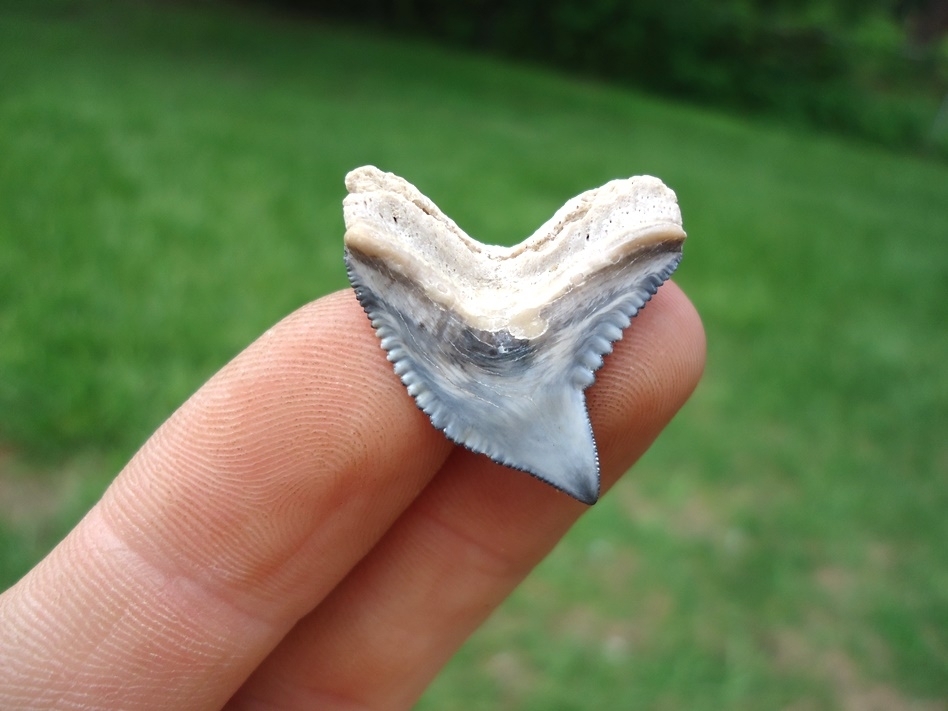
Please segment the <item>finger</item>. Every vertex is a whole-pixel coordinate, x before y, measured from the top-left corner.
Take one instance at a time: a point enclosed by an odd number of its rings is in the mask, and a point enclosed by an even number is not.
[[[233,700],[234,707],[258,707],[380,710],[409,708],[451,654],[555,544],[586,507],[530,477],[494,464],[483,457],[457,449],[434,480],[355,570],[322,604],[296,627]],[[645,450],[691,393],[703,371],[704,337],[699,318],[680,290],[670,283],[663,286],[607,360],[588,396],[591,416],[600,447],[604,485],[610,486]]]
[[[118,708],[219,708],[293,624],[329,592],[434,475],[451,448],[405,396],[351,291],[314,302],[275,326],[205,385],[147,442],[84,520],[41,564],[0,600],[0,708],[107,705]]]

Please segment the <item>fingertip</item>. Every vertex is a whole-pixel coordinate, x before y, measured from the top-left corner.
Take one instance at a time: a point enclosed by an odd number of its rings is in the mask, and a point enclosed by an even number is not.
[[[594,385],[587,391],[587,399],[600,453],[605,489],[641,455],[689,398],[703,375],[706,353],[706,337],[700,316],[681,288],[670,281],[665,283],[632,323],[605,362]]]
[[[200,581],[250,596],[251,603],[274,602],[278,609],[292,599],[305,606],[296,586],[312,584],[316,560],[320,572],[331,575],[336,561],[357,557],[425,485],[451,450],[400,386],[352,292],[340,292],[306,305],[274,326],[226,366],[182,406],[129,463],[102,502],[118,532],[128,535],[132,545],[159,559],[171,550],[178,565]],[[340,528],[351,531],[314,559],[308,542],[337,540]]]

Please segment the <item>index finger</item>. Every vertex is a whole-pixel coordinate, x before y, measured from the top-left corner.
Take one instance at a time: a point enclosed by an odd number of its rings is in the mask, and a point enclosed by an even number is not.
[[[145,444],[83,521],[44,561],[0,599],[0,708],[110,704],[122,708],[218,708],[287,631],[332,589],[438,470],[452,448],[404,393],[350,290],[311,303],[272,328],[202,387]]]

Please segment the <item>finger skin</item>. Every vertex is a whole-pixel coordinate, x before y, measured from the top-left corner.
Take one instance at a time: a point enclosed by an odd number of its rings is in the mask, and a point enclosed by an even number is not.
[[[452,448],[405,396],[351,291],[323,298],[283,320],[227,366],[175,413],[123,470],[95,508],[47,558],[0,599],[0,708],[220,708],[279,640],[345,576],[438,470]]]
[[[232,708],[390,710],[410,708],[433,677],[463,641],[547,553],[587,508],[529,476],[494,464],[482,456],[457,449],[433,481],[364,560],[314,612],[301,621],[233,699]],[[700,319],[677,286],[667,282],[626,333],[587,394],[590,412],[599,445],[604,485],[608,488],[645,450],[693,391],[704,367],[705,343]]]

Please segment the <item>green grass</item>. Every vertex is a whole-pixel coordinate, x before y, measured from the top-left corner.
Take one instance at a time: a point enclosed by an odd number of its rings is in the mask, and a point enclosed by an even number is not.
[[[704,317],[710,343],[707,376],[693,399],[631,476],[587,515],[560,547],[456,657],[419,706],[424,709],[560,709],[601,708],[727,709],[944,708],[948,686],[948,167],[825,137],[786,130],[529,69],[340,29],[219,9],[102,2],[7,2],[0,5],[0,538],[0,588],[11,584],[73,524],[152,429],[224,362],[292,308],[346,284],[341,256],[343,173],[371,162],[411,179],[474,236],[508,244],[530,233],[568,197],[617,176],[657,174],[677,191],[690,237],[678,277]]]

